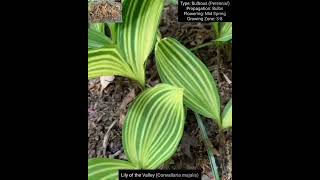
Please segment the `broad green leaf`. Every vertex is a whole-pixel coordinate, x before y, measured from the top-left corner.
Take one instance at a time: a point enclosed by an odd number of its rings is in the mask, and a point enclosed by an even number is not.
[[[105,33],[105,24],[103,23],[92,23],[90,26],[90,28],[102,33]]]
[[[232,127],[232,99],[230,99],[230,100],[225,107],[222,115],[222,126],[223,128],[227,128]]]
[[[223,24],[220,30],[219,35],[217,39],[214,40],[216,41],[224,42],[228,41],[232,39],[232,22],[227,22]]]
[[[159,25],[162,12],[164,4],[164,0],[127,0],[123,2],[123,23],[117,23],[115,28],[117,37],[116,42],[119,47],[123,52],[126,61],[130,66],[138,81],[141,85],[145,85],[145,63],[150,53],[153,49],[157,31]]]
[[[88,31],[88,48],[100,48],[107,45],[112,44],[112,40],[105,35],[104,33],[100,32],[93,28],[89,28]]]
[[[154,169],[158,167],[172,156],[176,151],[176,149],[182,137],[185,119],[185,111],[183,105],[183,89],[166,84],[160,84],[152,88],[149,88],[139,95],[129,110],[124,124],[122,140],[124,144],[124,149],[129,161],[143,169]]]
[[[131,163],[126,161],[113,159],[101,158],[94,158],[96,159],[92,159],[88,160],[88,180],[114,180],[118,179],[118,171],[122,169],[138,169]]]
[[[103,76],[111,76],[116,75],[128,77],[134,79],[136,78],[127,63],[124,61],[123,56],[121,52],[117,47],[116,45],[107,45],[102,48],[92,49],[88,49],[88,77],[89,79],[98,77]]]
[[[184,102],[187,107],[196,112],[204,116],[209,118],[213,118],[221,126],[220,113],[220,100],[217,88],[214,80],[211,74],[205,65],[188,49],[181,44],[176,40],[172,38],[164,38],[157,44],[155,50],[156,62],[159,74],[162,81],[166,83],[174,85],[178,87],[184,88]]]

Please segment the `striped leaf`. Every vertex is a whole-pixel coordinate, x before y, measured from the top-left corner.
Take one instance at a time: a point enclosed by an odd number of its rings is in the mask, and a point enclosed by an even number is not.
[[[218,24],[221,26],[218,34],[217,35],[217,39],[215,39],[215,41],[222,42],[226,42],[230,40],[232,40],[232,22],[227,22],[223,23]],[[214,26],[215,29],[218,27]]]
[[[230,99],[230,100],[225,107],[222,115],[222,126],[223,128],[227,128],[232,127],[232,99]]]
[[[100,48],[106,45],[111,44],[113,43],[111,39],[106,36],[105,36],[104,32],[100,32],[93,28],[89,28],[88,31],[88,48]]]
[[[220,113],[220,100],[217,88],[214,80],[211,74],[205,65],[188,49],[181,44],[176,40],[172,38],[164,38],[157,44],[155,50],[156,62],[159,74],[162,81],[166,83],[174,85],[178,87],[184,88],[184,102],[187,107],[196,112],[204,116],[209,118],[213,118],[221,126]]]
[[[153,49],[157,31],[160,21],[161,15],[163,8],[164,4],[164,0],[125,0],[123,4],[123,23],[116,24],[116,36],[117,34],[116,43],[124,53],[126,62],[130,65],[133,72],[137,78],[139,83],[143,85],[145,84],[145,63],[149,55]]]
[[[94,23],[92,24],[91,24],[90,28],[102,33],[105,33],[105,24],[103,23]]]
[[[88,160],[88,180],[114,180],[118,179],[118,170],[125,169],[137,169],[134,165],[129,162],[120,160],[103,158],[94,158],[96,159],[92,159]]]
[[[138,168],[147,169],[154,169],[158,167],[172,156],[176,151],[176,149],[182,137],[185,119],[185,111],[183,105],[183,90],[180,88],[165,84],[160,84],[152,88],[145,90],[142,94],[138,96],[134,103],[129,110],[125,122],[123,130],[123,140],[125,152],[130,162],[138,166]]]
[[[116,75],[128,77],[134,79],[136,78],[128,65],[125,61],[123,56],[121,52],[116,45],[106,45],[102,48],[94,49],[88,49],[88,77],[89,79],[98,77],[103,76],[111,76]]]
[[[160,21],[160,19],[164,4],[164,0],[127,0],[123,2],[123,23],[107,24],[111,32],[112,38],[112,42],[116,45],[123,56],[121,59],[125,62],[130,69],[130,72],[126,73],[125,76],[133,79],[139,82],[139,84],[144,88],[145,80],[145,67],[146,61],[150,53],[153,49],[156,39],[156,35],[157,31]],[[103,74],[109,74],[111,73],[107,68]],[[121,74],[124,75],[124,73],[122,72],[115,73],[110,75],[117,75]],[[102,44],[98,44],[96,39],[96,44],[91,46],[98,47]],[[102,67],[99,67],[100,73],[95,73],[96,75],[102,73]],[[119,66],[115,67],[109,67],[113,69],[118,69]],[[106,60],[110,62],[110,59]],[[107,66],[104,63],[103,66]],[[130,76],[126,75],[130,74]]]

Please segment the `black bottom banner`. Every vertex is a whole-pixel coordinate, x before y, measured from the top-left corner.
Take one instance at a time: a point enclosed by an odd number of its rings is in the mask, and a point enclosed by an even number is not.
[[[201,171],[199,170],[119,170],[119,180],[130,179],[169,179],[167,178],[174,179],[181,179],[200,180],[201,178]]]

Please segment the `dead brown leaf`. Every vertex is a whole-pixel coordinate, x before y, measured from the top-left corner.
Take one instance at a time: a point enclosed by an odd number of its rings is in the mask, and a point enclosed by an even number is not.
[[[113,81],[115,77],[113,76],[103,76],[101,77],[100,78],[100,82],[101,86],[100,91],[100,95],[101,95],[104,89]]]

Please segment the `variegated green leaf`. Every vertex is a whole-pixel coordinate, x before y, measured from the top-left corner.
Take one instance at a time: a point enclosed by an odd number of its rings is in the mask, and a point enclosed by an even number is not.
[[[230,99],[230,100],[225,107],[222,115],[222,126],[223,128],[227,128],[232,127],[232,99]]]
[[[219,33],[219,35],[217,39],[215,39],[215,41],[224,42],[228,41],[232,39],[232,22],[226,22],[224,23],[223,23]]]
[[[116,75],[128,77],[134,79],[136,78],[128,65],[124,60],[123,56],[121,52],[117,47],[116,45],[107,45],[102,48],[94,49],[88,49],[88,77],[89,79],[98,77],[103,76],[111,76]]]
[[[160,77],[163,82],[168,83],[174,85],[178,87],[184,88],[184,104],[192,110],[204,116],[209,118],[213,118],[221,126],[220,113],[220,100],[217,88],[214,80],[211,74],[205,65],[188,49],[181,44],[176,40],[172,38],[164,38],[157,44],[155,49],[156,61],[157,66]]]
[[[112,40],[106,36],[103,32],[100,32],[93,28],[89,28],[88,31],[88,48],[100,48],[107,45],[112,44],[113,44]]]
[[[105,33],[105,24],[103,23],[92,23],[90,26],[90,28],[102,33]]]
[[[118,171],[122,169],[137,169],[132,163],[125,161],[113,159],[101,158],[94,158],[96,159],[92,159],[88,160],[88,180],[117,180],[118,178]]]
[[[157,31],[160,21],[160,19],[164,4],[164,0],[126,0],[123,4],[123,23],[116,24],[116,32],[117,38],[116,42],[120,49],[123,50],[123,54],[125,55],[125,59],[131,67],[133,72],[137,78],[139,83],[143,85],[145,84],[145,63],[150,53],[153,49]]]
[[[172,156],[176,151],[176,149],[182,137],[185,119],[185,111],[183,105],[183,90],[180,88],[165,84],[160,84],[152,88],[146,90],[140,95],[137,98],[132,106],[129,110],[126,118],[123,130],[123,140],[125,152],[130,162],[143,169],[154,169],[158,167]]]

